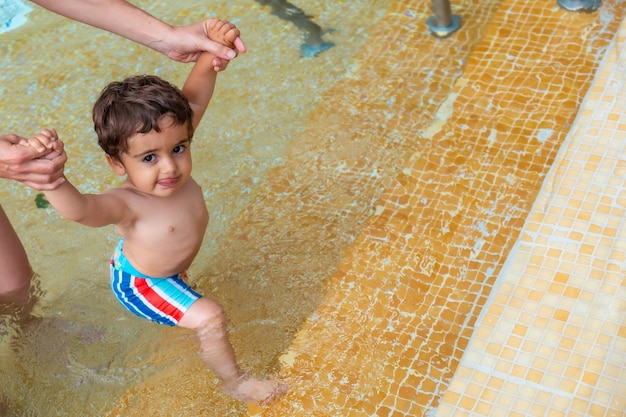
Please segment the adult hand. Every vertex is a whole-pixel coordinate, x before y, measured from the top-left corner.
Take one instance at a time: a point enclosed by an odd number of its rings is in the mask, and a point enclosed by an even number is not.
[[[244,53],[246,49],[241,39],[234,42],[234,48],[230,48],[208,39],[206,24],[209,20],[186,26],[172,26],[158,19],[141,9],[125,0],[31,0],[35,3],[53,12],[69,18],[110,32],[151,48],[179,62],[189,62],[196,61],[202,52],[208,52],[216,56],[219,61],[227,61],[236,57],[238,53]],[[215,66],[222,67],[219,63]]]
[[[62,142],[56,140],[52,148],[37,149],[31,146],[25,146],[19,143],[25,139],[14,134],[0,135],[0,177],[15,180],[23,183],[28,186],[38,190],[54,189],[64,181],[63,172],[64,167],[67,157],[64,151]]]
[[[187,26],[177,27],[172,27],[169,36],[157,45],[152,45],[153,48],[161,52],[170,58],[180,62],[189,62],[196,61],[202,52],[206,51],[216,56],[213,62],[214,66],[225,68],[225,64],[231,59],[235,58],[238,54],[246,52],[246,48],[241,38],[237,36],[231,47],[226,46],[211,40],[208,37],[210,26],[217,19],[208,19],[204,21]]]

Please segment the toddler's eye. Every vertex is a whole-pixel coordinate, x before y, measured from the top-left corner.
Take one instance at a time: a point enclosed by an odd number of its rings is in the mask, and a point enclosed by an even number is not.
[[[156,158],[155,155],[151,154],[144,157],[143,161],[146,162],[151,163],[149,162],[154,162]]]
[[[184,145],[179,145],[172,149],[174,154],[178,154],[183,153],[186,148],[186,146]]]

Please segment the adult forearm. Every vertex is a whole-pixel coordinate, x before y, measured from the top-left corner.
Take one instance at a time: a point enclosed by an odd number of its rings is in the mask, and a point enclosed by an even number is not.
[[[172,27],[139,8],[123,0],[30,0],[35,3],[55,13],[69,18],[113,33],[159,51],[159,44],[172,29]]]

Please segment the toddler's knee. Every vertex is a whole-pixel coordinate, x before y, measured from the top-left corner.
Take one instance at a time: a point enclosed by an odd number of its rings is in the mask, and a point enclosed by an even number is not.
[[[226,315],[222,307],[216,302],[209,299],[203,298],[196,301],[193,306],[196,325],[194,327],[197,329],[204,329],[208,330],[222,328],[226,327]]]

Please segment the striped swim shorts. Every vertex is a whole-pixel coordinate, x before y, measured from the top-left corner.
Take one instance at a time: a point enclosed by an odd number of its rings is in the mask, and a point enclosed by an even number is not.
[[[128,310],[138,316],[158,323],[173,326],[177,324],[190,307],[201,295],[191,289],[184,280],[187,276],[185,272],[164,278],[155,278],[146,276],[138,272],[130,263],[122,252],[123,239],[120,239],[110,263],[111,287],[118,301]]]

